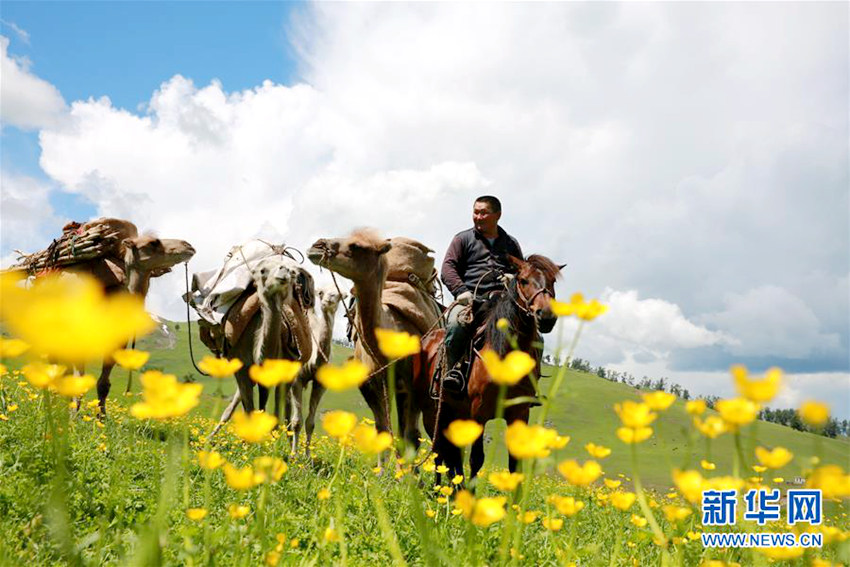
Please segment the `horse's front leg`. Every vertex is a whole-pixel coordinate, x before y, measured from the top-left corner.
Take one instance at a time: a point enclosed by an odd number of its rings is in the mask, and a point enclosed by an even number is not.
[[[115,364],[113,361],[108,361],[104,360],[101,374],[97,382],[97,391],[99,402],[100,417],[104,417],[106,414],[106,401],[111,387],[110,376],[112,370]]]
[[[472,444],[470,456],[470,479],[476,478],[483,465],[485,460],[484,443],[484,433]]]

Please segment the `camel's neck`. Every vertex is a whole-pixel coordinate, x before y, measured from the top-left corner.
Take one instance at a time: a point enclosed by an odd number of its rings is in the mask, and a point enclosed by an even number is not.
[[[138,295],[144,298],[148,293],[151,277],[150,273],[144,272],[134,268],[127,268],[127,288],[130,293]]]
[[[357,325],[358,335],[365,345],[367,354],[378,362],[383,363],[383,358],[379,350],[374,330],[381,326],[383,313],[381,297],[386,278],[387,267],[385,258],[381,257],[381,261],[370,279],[354,280],[354,288],[357,298]]]
[[[312,312],[309,313],[311,328],[316,329],[317,352],[316,357],[317,362],[321,364],[328,362],[332,338],[335,310],[330,312],[320,309],[320,317]]]
[[[280,298],[276,296],[269,298],[260,293],[260,309],[261,321],[259,330],[255,337],[254,352],[254,362],[261,363],[268,358],[279,358],[281,355],[281,335],[280,330],[282,326],[282,316]]]

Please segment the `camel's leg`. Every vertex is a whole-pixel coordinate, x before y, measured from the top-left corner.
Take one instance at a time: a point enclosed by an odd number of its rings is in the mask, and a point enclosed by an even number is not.
[[[380,377],[374,377],[361,386],[360,390],[367,404],[370,408],[374,416],[377,431],[386,431],[392,433],[390,425],[390,418],[385,407],[382,388],[386,388],[386,384],[379,382]]]
[[[106,402],[110,389],[111,385],[109,377],[115,363],[110,361],[111,362],[104,361],[101,374],[97,382],[97,391],[99,402],[100,416],[106,416]]]
[[[85,374],[85,364],[75,364],[72,366],[73,370],[73,374],[76,378]],[[74,412],[77,413],[81,410],[81,398],[77,396],[74,400],[76,406]]]
[[[237,389],[232,398],[231,401],[225,409],[220,418],[219,422],[210,434],[208,438],[214,437],[224,424],[230,419],[241,399],[240,393]]]
[[[309,407],[309,412],[305,422],[306,438],[306,448],[305,450],[308,457],[310,456],[311,445],[312,437],[315,426],[315,420],[320,401],[326,390],[317,380],[313,380],[311,388]]]
[[[261,385],[258,385],[259,395],[258,394],[259,402],[258,409],[262,411],[266,411],[269,395],[269,389]]]
[[[407,446],[412,447],[414,451],[418,451],[421,443],[419,440],[420,434],[418,423],[420,411],[414,402],[413,395],[406,394],[401,397],[399,401],[402,412],[400,416],[401,423],[401,430]]]
[[[470,479],[474,479],[482,467],[485,461],[484,442],[484,435],[482,434],[473,444],[471,448],[470,461]]]
[[[240,370],[236,373],[236,378],[239,391],[244,411],[247,413],[251,413],[254,409],[253,390],[253,383],[247,375]]]
[[[274,414],[278,421],[279,426],[286,424],[284,420],[288,414],[289,395],[290,385],[288,384],[278,384],[274,389]]]
[[[290,386],[287,398],[287,426],[292,433],[292,445],[291,443],[292,452],[296,453],[302,424],[303,387],[299,376]]]

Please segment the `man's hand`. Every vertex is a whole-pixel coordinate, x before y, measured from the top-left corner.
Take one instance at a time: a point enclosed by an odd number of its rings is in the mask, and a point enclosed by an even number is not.
[[[457,304],[466,306],[471,304],[473,299],[473,295],[471,291],[465,291],[459,295],[456,299]]]

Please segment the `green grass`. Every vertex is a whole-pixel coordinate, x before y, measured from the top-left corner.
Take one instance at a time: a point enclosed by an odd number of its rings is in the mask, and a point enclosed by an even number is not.
[[[641,391],[627,385],[602,379],[594,374],[569,370],[553,405],[548,421],[550,426],[571,437],[570,443],[557,453],[559,458],[588,458],[583,446],[591,441],[613,449],[613,454],[604,461],[606,473],[610,476],[632,473],[628,448],[615,436],[619,420],[613,409],[615,403],[628,399],[639,400]],[[699,468],[699,460],[707,458],[705,438],[695,438],[683,400],[678,400],[657,423],[655,436],[641,444],[640,459],[641,474],[646,484],[662,489],[672,484],[669,471],[673,468]],[[751,435],[743,435],[743,444],[748,464],[753,464],[755,445],[771,448],[781,445],[793,452],[796,458],[785,468],[772,475],[783,477],[788,483],[803,473],[802,467],[813,456],[818,456],[822,462],[839,464],[846,469],[850,468],[850,442],[846,439],[831,439],[767,422],[758,422]],[[180,377],[191,373],[194,379],[204,383],[206,392],[212,392],[218,385],[216,380],[198,375],[190,363],[186,327],[185,321],[174,331],[175,322],[168,324],[178,338],[175,348],[168,350],[153,350],[148,366],[160,367]],[[342,393],[327,392],[323,398],[320,411],[344,409],[360,416],[372,417],[370,411],[358,391],[352,390]],[[726,434],[712,442],[710,460],[718,466],[714,474],[732,474],[734,443],[731,435]],[[507,465],[507,455],[503,442],[504,421],[489,423],[486,433],[489,440],[497,439],[495,461],[501,467]],[[126,371],[118,369],[114,372],[113,393],[124,392]],[[350,350],[335,344],[332,351],[333,362],[338,363],[352,354]],[[197,326],[193,325],[193,347],[197,358],[209,353],[197,337]],[[219,385],[228,396],[235,390],[234,380],[228,379]],[[543,375],[553,376],[558,369],[544,366]],[[550,378],[544,378],[541,383],[543,392],[548,392]],[[215,400],[207,398],[203,405],[210,408]],[[534,423],[538,408],[531,411]],[[143,339],[138,347],[144,349],[146,344]],[[422,436],[427,437],[423,427]]]
[[[138,399],[138,378],[130,396],[123,395],[128,373],[115,370],[107,420],[101,424],[88,404],[74,416],[64,401],[34,389],[14,373],[0,377],[0,565],[389,565],[399,560],[414,565],[567,565],[656,565],[662,563],[662,549],[653,543],[650,529],[632,524],[632,514],[643,514],[636,504],[628,511],[616,510],[602,501],[610,491],[598,483],[590,488],[570,487],[553,471],[560,460],[570,457],[587,460],[583,445],[590,441],[613,448],[613,454],[602,462],[607,478],[632,477],[627,447],[614,436],[619,421],[612,408],[615,402],[639,397],[637,390],[584,373],[570,371],[553,405],[549,425],[573,439],[561,452],[539,462],[528,492],[526,509],[566,520],[560,532],[549,532],[538,518],[520,531],[509,508],[507,517],[483,529],[452,513],[451,502],[438,502],[431,472],[409,473],[390,460],[378,475],[372,470],[377,462],[348,448],[344,454],[330,438],[317,435],[313,461],[287,452],[287,437],[248,446],[226,429],[215,441],[215,447],[229,462],[241,467],[266,454],[286,458],[290,468],[279,481],[242,492],[229,488],[221,471],[203,471],[195,462],[196,451],[206,448],[206,436],[235,387],[232,378],[221,381],[197,375],[190,363],[184,322],[174,349],[155,349],[147,339],[137,345],[153,353],[147,366],[202,382],[204,389],[200,406],[187,417],[160,422],[140,421],[130,416],[127,408]],[[684,502],[666,497],[672,467],[697,468],[706,451],[703,439],[693,439],[684,405],[679,401],[657,419],[653,439],[639,445],[641,475],[659,505]],[[775,472],[789,480],[800,473],[813,454],[846,467],[850,448],[846,440],[829,440],[765,422],[744,430],[745,455],[752,460],[752,444],[788,447],[797,457],[787,469]],[[767,557],[750,550],[706,550],[686,536],[702,530],[697,511],[683,522],[670,524],[657,507],[653,513],[672,544],[669,549],[671,565],[698,565],[705,559],[736,561],[743,565],[769,565]],[[357,391],[326,394],[320,410],[345,409],[368,418],[368,409]],[[834,541],[790,564],[806,566],[813,557],[850,561],[850,541]],[[718,465],[713,476],[732,472],[732,439],[728,434],[713,442],[711,459]],[[551,494],[574,496],[587,504],[575,517],[561,517],[546,501]],[[847,501],[827,503],[827,523],[848,534]],[[499,422],[488,426],[488,450],[495,449],[496,469],[507,465]],[[247,505],[251,512],[244,519],[230,519],[227,508],[233,504]],[[751,523],[737,526],[737,531],[786,531],[784,524],[759,528]],[[200,523],[186,518],[187,508],[204,507],[209,513]],[[327,541],[326,532],[331,525],[340,533],[341,542]],[[332,355],[337,362],[351,354],[347,349],[335,348]],[[317,492],[331,486],[331,499],[318,501]],[[485,485],[478,496],[497,496],[495,488]],[[195,336],[197,358],[207,352]],[[518,493],[508,496],[508,505],[523,501]]]

